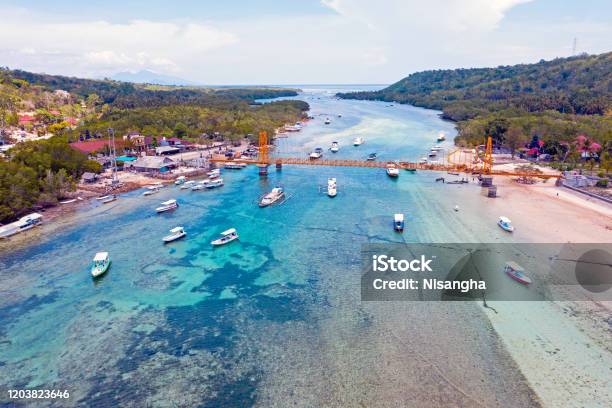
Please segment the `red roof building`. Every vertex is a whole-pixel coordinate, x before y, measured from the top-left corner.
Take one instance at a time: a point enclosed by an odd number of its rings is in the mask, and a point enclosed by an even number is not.
[[[93,140],[80,142],[76,142],[70,143],[71,147],[81,152],[86,154],[90,154],[96,151],[103,151],[104,147],[109,145],[109,140]]]
[[[72,126],[76,126],[78,123],[78,119],[77,119],[73,117],[66,117],[64,120]]]
[[[35,120],[34,116],[30,115],[19,115],[18,120],[20,125],[25,124],[31,123],[35,121]]]

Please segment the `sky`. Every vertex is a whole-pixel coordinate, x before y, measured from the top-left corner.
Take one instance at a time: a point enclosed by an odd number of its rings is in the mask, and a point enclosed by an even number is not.
[[[37,72],[94,78],[110,76],[118,72],[149,70],[203,84],[385,84],[394,82],[413,72],[432,69],[492,66],[526,63],[572,55],[575,37],[578,51],[593,54],[612,51],[612,0],[252,0],[148,1],[110,0],[70,1],[0,0],[0,65]]]

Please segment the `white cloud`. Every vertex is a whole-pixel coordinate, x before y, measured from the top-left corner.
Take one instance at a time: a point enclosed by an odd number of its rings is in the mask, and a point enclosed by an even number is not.
[[[122,70],[145,68],[157,68],[169,71],[177,71],[180,64],[184,64],[194,55],[201,55],[213,50],[236,42],[237,38],[234,34],[223,31],[210,24],[187,22],[166,22],[135,20],[120,24],[103,21],[57,21],[29,15],[21,10],[0,10],[0,37],[2,41],[0,52],[10,55],[30,54],[29,63],[48,67],[44,71],[56,71],[68,68],[68,73],[75,74],[103,75]],[[34,50],[43,50],[48,55],[35,58]],[[55,59],[49,55],[57,55]]]
[[[542,14],[536,23],[507,18],[512,8],[532,0],[319,0],[330,12],[300,16],[241,16],[212,22],[189,20],[150,21],[137,19],[123,23],[94,20],[63,21],[54,16],[33,14],[23,10],[0,10],[0,58],[2,65],[40,71],[73,75],[104,76],[120,71],[136,71],[145,68],[208,84],[358,83],[391,82],[417,70],[458,67],[491,66],[524,62],[569,55],[572,37],[579,36],[580,51],[595,52],[610,51],[608,38],[612,38],[612,26],[588,21],[546,21]]]

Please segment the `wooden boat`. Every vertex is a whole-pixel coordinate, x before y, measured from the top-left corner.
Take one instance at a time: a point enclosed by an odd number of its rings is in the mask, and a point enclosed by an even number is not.
[[[511,223],[510,219],[504,216],[500,216],[498,222],[497,221],[498,226],[508,232],[512,232],[514,231],[514,227]]]
[[[531,284],[532,280],[524,273],[524,269],[519,265],[514,262],[510,261],[505,263],[504,272],[513,279],[522,284],[527,285]]]
[[[95,278],[100,276],[107,272],[108,268],[110,267],[111,261],[110,257],[108,252],[97,252],[93,260],[93,264],[91,268],[91,275]]]
[[[239,238],[236,229],[232,228],[221,233],[219,238],[212,241],[210,242],[214,246],[219,246],[224,245],[233,241]]]
[[[404,229],[404,214],[399,213],[394,215],[394,229],[399,232],[402,232]]]
[[[168,232],[172,233],[162,238],[164,243],[169,243],[184,237],[186,236],[186,233],[183,227],[179,226],[173,228]]]

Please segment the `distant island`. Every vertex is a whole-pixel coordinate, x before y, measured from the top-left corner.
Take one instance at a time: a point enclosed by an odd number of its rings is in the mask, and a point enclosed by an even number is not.
[[[379,91],[339,93],[338,97],[348,99],[374,100],[403,103],[442,111],[442,117],[457,122],[458,131],[457,144],[475,146],[483,143],[485,135],[491,135],[498,146],[506,146],[514,154],[516,150],[523,148],[532,155],[547,154],[556,159],[565,160],[571,151],[567,145],[579,143],[585,145],[575,153],[594,154],[606,171],[610,168],[610,154],[612,139],[612,52],[598,55],[584,55],[535,63],[491,68],[481,68],[425,71],[412,74]]]

